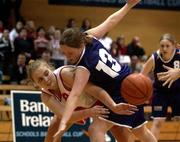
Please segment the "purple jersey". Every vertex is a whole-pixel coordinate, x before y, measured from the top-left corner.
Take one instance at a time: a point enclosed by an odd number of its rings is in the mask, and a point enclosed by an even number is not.
[[[90,72],[90,81],[96,85],[103,88],[104,89],[109,93],[112,94],[115,90],[119,89],[121,81],[128,75],[131,73],[130,68],[126,65],[122,65],[111,56],[111,55],[104,47],[99,41],[93,38],[93,40],[91,44],[86,46],[86,47],[83,52],[80,59],[77,64],[79,66],[83,66],[89,70]]]
[[[78,66],[82,66],[89,70],[90,74],[90,78],[89,80],[94,84],[102,88],[107,91],[113,100],[117,103],[124,102],[124,100],[121,95],[120,90],[121,83],[124,78],[131,73],[131,72],[130,68],[126,65],[122,65],[111,56],[111,55],[98,40],[94,39],[93,39],[91,44],[87,45],[84,49],[82,54],[78,62],[77,63]],[[144,107],[140,106],[138,107],[139,111],[135,112],[135,114],[128,116],[130,115],[119,115],[111,111],[110,112],[107,119],[106,120],[110,121],[115,125],[131,128],[135,128],[140,126],[146,123],[144,116],[143,108]]]
[[[172,85],[170,89],[168,89],[168,86],[162,86],[162,85],[164,82],[158,80],[157,75],[157,73],[162,72],[166,72],[167,70],[162,66],[164,65],[174,68],[180,68],[180,50],[178,49],[177,48],[174,52],[174,53],[169,61],[164,61],[161,56],[159,52],[160,51],[158,51],[154,53],[153,52],[154,64],[154,75],[155,79],[154,84],[154,88],[160,90],[158,91],[167,92],[171,91],[173,94],[173,92],[178,93],[180,93],[180,79],[176,80]]]

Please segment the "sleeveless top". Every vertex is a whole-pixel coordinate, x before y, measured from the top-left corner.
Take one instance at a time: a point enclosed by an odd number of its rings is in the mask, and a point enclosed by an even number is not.
[[[165,92],[170,91],[174,93],[180,93],[180,79],[178,79],[174,82],[172,83],[171,88],[168,88],[168,85],[164,86],[161,85],[165,82],[163,81],[159,81],[157,75],[157,73],[161,72],[165,72],[168,71],[162,66],[165,65],[172,68],[180,68],[180,51],[179,49],[175,49],[173,54],[171,58],[167,61],[163,60],[163,59],[160,54],[159,50],[153,53],[152,56],[154,60],[154,88],[159,90],[160,91]]]
[[[47,89],[43,88],[40,90],[44,93],[55,97],[61,104],[65,105],[67,99],[69,95],[68,92],[69,94],[70,89],[65,85],[61,75],[62,70],[65,68],[76,68],[73,66],[63,66],[57,69],[53,72],[56,78],[57,84],[58,82],[59,92],[61,93],[57,94],[54,94]],[[89,108],[95,105],[97,100],[93,97],[92,96],[87,94],[88,93],[84,93],[79,97],[77,102],[78,102],[77,108],[74,110],[81,110],[85,108]],[[78,124],[85,124],[85,120],[81,120],[83,121],[78,121]]]

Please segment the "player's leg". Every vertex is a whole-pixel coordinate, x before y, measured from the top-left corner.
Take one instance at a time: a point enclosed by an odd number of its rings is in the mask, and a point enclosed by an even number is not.
[[[130,130],[127,128],[114,125],[110,130],[110,131],[117,141],[118,142],[134,142],[133,136],[131,130]]]
[[[165,117],[163,120],[163,118],[161,119],[153,119],[152,126],[151,127],[151,131],[158,140],[160,134],[160,130],[162,126],[165,121]]]
[[[60,121],[61,120],[57,118],[59,117],[55,116],[54,117],[51,121],[51,123],[48,129],[47,134],[45,138],[44,142],[52,142],[53,138],[53,135],[57,132],[59,125]],[[59,142],[60,142],[60,137],[58,141]]]
[[[141,142],[157,142],[157,140],[153,134],[151,132],[146,126],[145,124],[140,127],[133,129],[132,132]]]
[[[165,121],[167,113],[167,110],[170,99],[171,99],[168,94],[162,93],[160,91],[154,90],[154,92],[152,100],[152,114],[153,122],[151,127],[151,131],[154,136],[158,139],[159,138],[160,130]]]
[[[90,139],[91,142],[105,142],[105,135],[108,130],[113,126],[113,124],[106,121],[102,120],[98,118],[93,118],[93,121],[91,125],[90,125],[88,130]]]
[[[179,87],[173,95],[171,94],[170,94],[172,99],[171,103],[170,107],[171,105],[171,110],[172,112],[171,113],[172,119],[179,120],[180,120],[180,108],[179,110],[180,106],[180,90]]]
[[[132,128],[133,126],[132,133],[142,142],[157,142],[156,138],[154,136],[146,126],[147,121],[145,120],[144,115],[144,109],[143,105],[139,106],[138,105],[138,109],[139,111],[135,113],[133,117],[135,118],[132,121]]]

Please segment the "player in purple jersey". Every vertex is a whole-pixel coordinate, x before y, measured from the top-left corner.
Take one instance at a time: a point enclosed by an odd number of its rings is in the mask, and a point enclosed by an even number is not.
[[[175,44],[176,46],[175,38],[170,34],[164,34],[160,39],[160,47],[158,51],[154,52],[147,62],[146,62],[144,67],[143,68],[142,73],[146,75],[153,71],[154,75],[154,82],[153,86],[154,88],[154,92],[152,100],[152,117],[154,118],[152,127],[151,129],[155,136],[158,138],[160,132],[160,128],[165,120],[168,106],[171,106],[172,110],[172,116],[180,116],[180,81],[179,77],[173,77],[173,83],[169,80],[170,81],[170,85],[168,88],[167,82],[161,81],[167,77],[168,79],[169,75],[168,75],[164,78],[161,76],[165,73],[160,73],[163,72],[167,72],[165,74],[169,73],[167,70],[168,69],[172,71],[172,67],[175,71],[180,69],[180,52],[178,48],[177,50]],[[171,71],[171,74],[175,74],[173,73]]]
[[[119,64],[110,54],[97,39],[101,38],[101,37],[115,26],[116,26],[121,19],[126,15],[131,8],[139,2],[139,0],[128,0],[124,7],[107,18],[103,23],[96,27],[89,30],[84,33],[82,33],[78,30],[74,28],[68,29],[63,32],[62,37],[60,42],[62,51],[65,54],[69,61],[69,63],[76,65],[77,67],[75,74],[75,80],[71,91],[66,103],[65,110],[60,124],[59,131],[56,135],[57,136],[66,128],[66,124],[75,108],[77,101],[82,91],[88,80],[98,86],[103,88],[113,99],[117,103],[125,102],[121,96],[120,91],[121,83],[124,78],[131,73],[129,66]],[[156,142],[156,140],[144,124],[146,123],[144,116],[143,107],[139,105],[139,111],[131,116],[119,115],[111,112],[108,118],[104,121],[98,118],[94,119],[93,123],[90,128],[90,132],[94,136],[90,138],[92,142],[98,141],[99,142],[104,142],[104,136],[107,131],[114,125],[121,126],[127,128],[133,128],[132,131],[140,140],[148,142]]]

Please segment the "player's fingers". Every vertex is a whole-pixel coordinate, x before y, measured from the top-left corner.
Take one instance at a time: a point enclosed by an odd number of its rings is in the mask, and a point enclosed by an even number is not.
[[[130,109],[131,108],[137,108],[137,106],[129,104],[128,103]]]
[[[126,103],[121,103],[121,105],[125,108],[137,108],[137,106]]]
[[[98,113],[103,114],[109,114],[110,113],[108,109],[102,109],[98,111],[100,112]]]
[[[159,72],[161,73],[157,73],[158,78],[159,77],[163,77],[162,76],[166,75],[166,72]]]
[[[131,110],[134,111],[138,111],[138,110],[137,106],[129,104],[128,103],[127,109],[131,111]]]
[[[107,115],[99,115],[99,117],[106,118],[110,117]]]
[[[163,65],[164,68],[168,70],[172,69],[172,68],[165,65]]]
[[[162,81],[167,79],[168,77],[168,73],[166,72],[160,72],[162,73],[157,73],[158,80],[162,80]]]
[[[129,110],[134,112],[135,111],[139,111],[139,109],[137,108],[130,108]]]
[[[170,88],[172,84],[174,81],[175,80],[171,80],[168,86],[168,88]]]
[[[131,115],[135,113],[134,111],[126,111],[125,110],[124,115]]]
[[[99,111],[97,112],[104,112],[105,113],[109,112],[109,109],[105,108],[102,106],[98,106],[95,108]]]
[[[166,86],[171,80],[169,77],[163,84],[163,86]]]
[[[163,81],[167,80],[169,76],[168,75],[164,75],[159,77],[158,76],[158,80]]]

